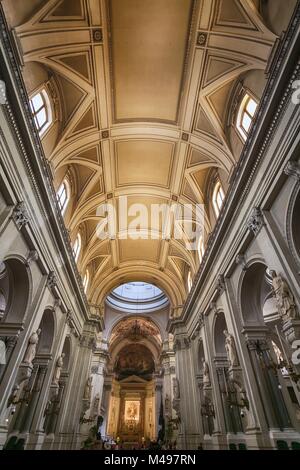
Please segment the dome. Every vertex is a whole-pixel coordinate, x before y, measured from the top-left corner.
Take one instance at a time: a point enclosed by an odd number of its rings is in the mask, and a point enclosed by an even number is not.
[[[164,292],[155,285],[143,282],[130,282],[121,285],[112,291],[107,298],[108,304],[119,310],[131,312],[133,313],[138,312],[140,313],[158,310],[168,305],[168,299]]]

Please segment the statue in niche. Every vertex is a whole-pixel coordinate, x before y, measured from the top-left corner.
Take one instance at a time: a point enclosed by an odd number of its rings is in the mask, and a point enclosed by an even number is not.
[[[94,398],[93,405],[93,415],[96,416],[98,415],[99,406],[100,402],[100,397],[99,393],[97,393]]]
[[[279,275],[277,275],[276,271],[271,271],[273,291],[273,294],[276,300],[278,311],[281,317],[284,321],[296,319],[297,315],[296,305],[295,302],[294,297],[289,287],[284,279]]]
[[[56,362],[56,365],[54,373],[53,382],[55,385],[59,385],[59,381],[63,365],[63,360],[65,356],[64,352],[63,354],[62,352],[61,356],[59,356]]]
[[[92,387],[92,376],[90,376],[87,380],[84,392],[84,398],[85,400],[89,400],[91,399]]]
[[[211,384],[210,379],[209,368],[207,362],[206,363],[205,358],[202,359],[203,365],[203,386],[206,387],[210,386]]]
[[[234,367],[238,366],[238,358],[235,343],[234,337],[226,330],[224,330],[224,334],[226,338],[225,341],[225,348],[227,355],[228,360],[230,364],[230,367]]]
[[[171,409],[171,403],[170,398],[168,394],[166,394],[165,399],[165,413],[167,416],[170,415]]]
[[[179,382],[177,378],[173,378],[173,393],[174,399],[179,399],[180,397],[180,393]]]
[[[28,365],[32,367],[32,362],[34,359],[36,355],[36,351],[37,345],[39,341],[39,337],[42,329],[38,329],[36,332],[32,333],[28,341],[28,345],[24,356],[23,362]]]

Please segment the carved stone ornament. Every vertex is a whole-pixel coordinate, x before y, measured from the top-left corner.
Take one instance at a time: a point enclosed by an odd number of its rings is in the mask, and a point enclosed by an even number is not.
[[[201,32],[199,32],[197,38],[197,45],[200,46],[205,46],[207,41],[207,33]]]
[[[258,208],[254,208],[252,214],[247,223],[247,226],[250,231],[255,235],[253,236],[257,236],[264,225],[265,225],[263,215],[260,209]]]
[[[38,260],[39,258],[38,252],[35,250],[31,250],[33,251],[30,251],[27,257],[26,262],[26,266],[29,267],[31,263]]]
[[[220,295],[225,291],[226,287],[224,277],[224,275],[220,274],[218,277],[216,284],[216,289],[219,295]]]
[[[247,270],[246,264],[246,260],[244,255],[242,254],[240,254],[236,256],[236,260],[235,260],[237,265],[241,265],[242,266],[242,270],[245,271]]]
[[[49,288],[53,288],[57,286],[57,279],[54,271],[51,271],[48,276],[48,280],[47,283],[49,287]]]
[[[24,202],[19,202],[16,206],[13,211],[12,218],[14,221],[19,231],[20,230],[28,223],[30,219]]]
[[[297,181],[300,182],[300,165],[298,162],[290,161],[286,166],[284,171],[287,176],[291,176],[293,178]]]

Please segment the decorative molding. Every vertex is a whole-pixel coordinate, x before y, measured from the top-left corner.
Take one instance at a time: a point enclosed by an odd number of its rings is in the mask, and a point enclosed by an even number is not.
[[[85,335],[83,334],[80,338],[80,346],[88,349],[92,350],[96,348],[96,341],[94,337],[89,337],[91,336]]]
[[[12,218],[16,225],[19,231],[28,223],[30,219],[25,203],[22,201],[16,205],[13,211]]]
[[[25,264],[27,268],[28,267],[32,264],[30,263],[37,261],[39,259],[39,255],[37,251],[35,250],[31,250],[28,254]]]
[[[210,304],[210,308],[212,312],[212,313],[216,314],[218,310],[217,307],[217,305],[215,301],[212,301]]]
[[[297,200],[300,196],[300,190],[298,180],[296,180],[289,202],[287,210],[286,225],[286,234],[289,247],[299,267],[300,265],[300,254],[295,243],[295,239],[293,219],[295,210],[295,205]]]
[[[57,299],[55,299],[54,304],[54,311],[56,312],[57,309],[61,307],[62,303],[61,299],[59,298]]]
[[[198,330],[200,330],[204,325],[204,313],[202,312],[201,311],[198,315]]]
[[[61,240],[65,251],[64,257],[70,265],[76,281],[76,288],[80,293],[80,301],[88,317],[88,305],[81,278],[74,258],[70,241],[58,203],[55,189],[53,183],[53,175],[50,169],[50,165],[45,156],[41,141],[33,119],[28,100],[28,96],[22,76],[11,33],[8,29],[2,6],[0,4],[0,37],[12,74],[16,92],[22,104],[27,133],[30,135],[32,144],[30,149],[37,161],[39,161],[40,174],[33,170],[32,160],[33,156],[29,157],[29,153],[24,144],[22,135],[9,102],[4,105],[4,110],[16,144],[24,160],[25,165],[33,191],[40,205],[40,208],[45,218],[49,218],[49,210],[53,212],[56,223],[61,236]],[[38,180],[41,175],[44,181],[44,187],[47,188],[47,199],[45,205],[45,196],[42,192]],[[0,128],[0,133],[2,138],[5,136]]]
[[[247,229],[253,233],[256,238],[260,232],[260,231],[265,224],[262,212],[260,208],[255,207],[253,210],[252,214],[247,223]]]
[[[223,273],[222,275],[221,273],[218,277],[216,284],[216,290],[218,295],[220,296],[226,289],[225,281]]]
[[[50,289],[57,287],[57,279],[56,275],[54,271],[51,271],[48,276],[47,284]]]
[[[103,139],[108,139],[110,135],[109,130],[103,130],[101,133],[102,140]]]
[[[207,242],[206,249],[200,268],[194,279],[192,288],[186,300],[182,315],[183,324],[194,301],[200,286],[207,271],[213,262],[213,257],[214,253],[218,247],[218,240],[221,232],[228,227],[228,221],[232,215],[231,206],[236,210],[236,194],[239,189],[241,193],[239,199],[240,205],[244,200],[249,192],[260,163],[263,157],[270,146],[278,126],[282,119],[287,108],[291,101],[291,96],[293,92],[293,84],[295,80],[299,79],[300,73],[300,61],[296,59],[293,71],[287,70],[285,74],[282,74],[284,62],[287,56],[287,49],[292,48],[295,53],[295,38],[299,35],[300,13],[300,3],[296,8],[288,30],[281,40],[280,52],[274,61],[274,66],[270,74],[258,108],[256,117],[247,140],[243,148],[241,156],[233,171],[231,179],[231,183],[224,202],[223,208],[214,228]],[[277,110],[268,121],[268,131],[260,131],[261,123],[266,120],[265,109],[269,105],[270,99],[274,94],[274,90],[277,90],[279,85],[284,83],[285,87],[277,101]],[[259,151],[253,152],[254,143],[259,141]]]
[[[300,182],[300,166],[299,162],[291,161],[289,161],[284,170],[284,173],[288,176],[292,177],[294,179],[298,182]]]
[[[93,41],[99,43],[103,41],[103,34],[102,29],[93,29],[92,32]]]
[[[189,337],[185,335],[185,336],[178,337],[174,342],[174,349],[175,353],[177,351],[189,349],[191,346],[191,341]]]
[[[235,261],[237,265],[241,265],[242,267],[242,271],[246,271],[247,269],[246,263],[246,259],[244,255],[243,254],[239,254],[238,256],[237,254]]]
[[[202,47],[206,46],[208,37],[208,34],[205,32],[199,32],[197,36],[197,46],[201,46]]]

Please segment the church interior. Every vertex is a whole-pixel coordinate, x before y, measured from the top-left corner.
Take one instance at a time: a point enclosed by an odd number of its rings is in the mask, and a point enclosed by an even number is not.
[[[300,0],[0,0],[0,449],[13,450],[147,449],[212,450],[300,450]]]

